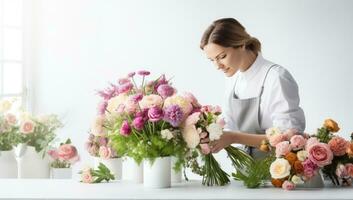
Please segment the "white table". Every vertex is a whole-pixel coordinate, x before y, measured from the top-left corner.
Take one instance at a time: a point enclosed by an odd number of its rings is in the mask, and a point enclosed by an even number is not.
[[[282,199],[353,199],[353,187],[336,188],[332,187],[321,189],[299,189],[292,191],[285,191],[281,189],[271,187],[267,187],[258,189],[247,189],[239,182],[233,182],[229,185],[222,187],[210,187],[202,186],[199,181],[193,181],[174,184],[172,188],[162,189],[152,189],[144,188],[143,185],[135,184],[124,181],[116,181],[108,183],[94,184],[86,184],[80,183],[74,180],[33,179],[32,179],[0,179],[0,199]]]

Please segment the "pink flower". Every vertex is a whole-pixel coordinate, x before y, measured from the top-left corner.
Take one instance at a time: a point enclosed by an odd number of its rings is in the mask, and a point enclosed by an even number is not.
[[[307,140],[306,144],[305,149],[309,149],[310,146],[315,144],[320,143],[318,139],[315,137],[311,137]]]
[[[299,134],[299,131],[297,129],[291,128],[292,129],[288,129],[283,133],[286,137],[288,141],[289,140],[294,136],[297,134]]]
[[[93,178],[90,170],[84,170],[82,173],[81,178],[83,183],[91,183],[93,182]]]
[[[108,142],[108,138],[104,137],[99,137],[99,145],[102,146],[106,146]]]
[[[275,147],[277,144],[286,140],[286,136],[282,134],[277,134],[275,135],[269,136],[269,142],[271,146]]]
[[[353,177],[353,164],[351,163],[347,163],[345,166],[348,174],[352,179]]]
[[[146,121],[142,118],[144,117],[137,117],[133,120],[132,125],[133,127],[138,130],[142,130],[144,126],[145,122]]]
[[[162,103],[163,105],[163,100],[161,96],[153,94],[145,96],[144,96],[140,102],[140,105],[141,109],[147,108],[151,108],[155,106],[161,107]]]
[[[120,129],[120,134],[124,136],[128,136],[130,135],[132,131],[130,126],[127,120],[125,120],[122,124],[121,128]]]
[[[306,143],[306,142],[305,138],[301,135],[294,135],[290,140],[291,146],[294,150],[298,150],[304,148],[304,147]]]
[[[315,172],[318,168],[318,166],[309,159],[307,159],[302,163],[304,170],[304,176],[308,179],[309,179],[315,175],[316,174]]]
[[[335,156],[342,156],[346,153],[346,149],[349,147],[350,143],[343,138],[338,136],[334,137],[328,142],[328,144],[334,155]]]
[[[142,93],[138,93],[134,95],[131,97],[131,99],[132,101],[137,104],[138,102],[142,100],[143,96],[143,94]]]
[[[165,98],[169,97],[173,95],[175,91],[173,87],[172,87],[168,84],[161,84],[163,85],[159,85],[157,89],[158,94],[164,98]]]
[[[286,190],[291,190],[295,189],[295,184],[293,182],[289,181],[285,180],[287,181],[284,181],[283,185],[282,183],[282,188]]]
[[[276,157],[279,157],[284,156],[290,152],[291,150],[291,149],[290,145],[288,141],[284,141],[279,143],[276,145]]]
[[[223,128],[224,128],[225,124],[225,122],[224,118],[219,117],[216,122],[217,124]]]
[[[331,164],[333,158],[333,154],[328,144],[322,143],[313,143],[307,150],[309,155],[308,156],[309,159],[314,163],[320,167],[323,167],[329,164]]]
[[[182,95],[195,107],[201,107],[201,106],[198,101],[192,93],[186,92]]]
[[[200,144],[202,154],[206,155],[210,153],[211,151],[211,150],[208,144]]]
[[[51,158],[55,160],[59,158],[58,154],[56,150],[50,150],[49,149],[48,154]]]
[[[131,98],[125,102],[125,106],[124,108],[125,112],[129,113],[133,113],[136,112],[137,108],[138,108],[138,104]]]
[[[126,93],[130,91],[133,87],[133,84],[130,82],[126,82],[128,83],[124,83],[124,84],[119,86],[118,91],[121,95],[121,93]]]
[[[64,144],[59,147],[57,152],[58,156],[59,159],[64,161],[68,161],[72,163],[78,161],[78,154],[77,150],[73,145],[69,144]]]
[[[194,125],[200,120],[200,114],[202,113],[198,112],[196,112],[192,114],[187,117],[184,124],[185,126]]]
[[[104,159],[110,159],[111,157],[111,153],[112,155],[111,149],[105,146],[101,146],[99,149],[99,156]]]
[[[136,73],[134,72],[130,72],[128,75],[129,79],[130,78],[134,77]]]
[[[124,85],[122,84],[130,83],[130,80],[127,78],[120,78],[118,81],[119,85]]]
[[[98,106],[98,114],[100,115],[104,115],[107,107],[108,106],[108,102],[106,101],[102,101]]]
[[[20,132],[24,134],[28,134],[33,133],[34,129],[35,129],[35,125],[33,121],[31,120],[26,120],[22,122],[20,126]]]
[[[208,137],[208,133],[206,132],[201,132],[200,135],[199,135],[201,139],[207,138]]]
[[[146,76],[150,75],[150,72],[145,70],[141,70],[137,72],[138,74],[142,76]]]
[[[93,156],[96,156],[97,155],[99,151],[98,146],[94,145],[93,145],[89,148],[91,149],[88,149],[89,154]]]
[[[163,110],[159,107],[156,106],[151,108],[148,111],[148,113],[149,121],[154,122],[160,121],[164,116],[164,114]]]
[[[16,116],[10,113],[8,113],[7,115],[6,113],[5,119],[9,125],[13,126],[14,125],[17,123],[17,119]]]
[[[340,178],[349,178],[350,175],[349,174],[345,166],[346,165],[340,164],[338,164],[336,170],[336,175]]]
[[[214,106],[211,111],[211,112],[215,114],[219,114],[223,112],[222,111],[221,107],[217,105],[218,106]]]

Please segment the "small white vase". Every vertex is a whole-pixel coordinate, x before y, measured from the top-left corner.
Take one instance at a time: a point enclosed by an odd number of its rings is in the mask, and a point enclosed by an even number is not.
[[[71,179],[72,177],[72,168],[51,168],[50,171],[50,175],[51,179]]]
[[[171,157],[157,157],[153,163],[152,163],[148,160],[144,160],[144,186],[150,188],[167,188],[171,187]]]
[[[122,160],[121,158],[117,158],[105,159],[98,157],[94,157],[94,167],[95,169],[98,168],[99,164],[100,163],[104,164],[111,172],[115,176],[115,180],[121,180],[122,174]]]
[[[175,163],[177,162],[177,158],[175,157],[171,157],[171,182],[174,183],[180,183],[182,180],[182,174],[181,172],[182,168],[180,171],[176,172],[174,169]]]
[[[43,157],[43,152],[36,152],[36,151],[34,147],[21,144],[21,145],[17,146],[15,150],[17,153],[16,157],[18,168],[18,178],[50,178],[50,165],[49,160],[47,154]]]
[[[129,157],[125,157],[123,161],[123,180],[127,180],[132,182],[140,184],[143,183],[143,162],[142,162],[139,164],[133,159]]]
[[[11,151],[0,151],[0,178],[17,178],[17,164],[13,150],[9,150]]]

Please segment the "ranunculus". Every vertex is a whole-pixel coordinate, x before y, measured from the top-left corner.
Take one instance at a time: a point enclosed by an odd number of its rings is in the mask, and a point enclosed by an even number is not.
[[[161,84],[163,85],[159,85],[157,89],[158,94],[164,98],[165,98],[169,97],[173,95],[175,91],[173,87],[168,84]]]
[[[221,135],[223,134],[222,127],[221,127],[216,123],[212,123],[206,128],[209,134],[209,138],[211,142],[212,141],[220,139]]]
[[[137,104],[137,103],[143,99],[143,94],[142,93],[139,93],[135,94],[131,97],[130,97],[133,102]]]
[[[266,137],[269,138],[272,136],[281,134],[281,130],[280,129],[276,127],[271,127],[273,128],[268,128],[266,131]]]
[[[145,124],[145,119],[144,121],[143,117],[137,117],[133,120],[132,125],[133,127],[138,130],[142,130]]]
[[[99,149],[99,156],[104,159],[110,159],[112,154],[111,150],[110,148],[105,146],[101,146]]]
[[[28,134],[33,133],[33,132],[35,128],[35,124],[32,120],[26,119],[28,120],[23,121],[20,126],[20,132],[24,134]]]
[[[149,121],[154,122],[160,121],[164,116],[163,110],[159,107],[156,106],[151,108],[148,111],[148,113]]]
[[[282,185],[284,181],[283,179],[276,179],[272,178],[271,181],[271,182],[273,186],[278,188],[282,187]]]
[[[299,161],[303,161],[306,160],[307,156],[308,156],[308,152],[304,150],[299,151],[297,152],[297,156]]]
[[[296,162],[295,160],[293,167],[296,173],[298,174],[302,174],[304,172],[304,168],[301,161],[297,160]]]
[[[189,115],[193,108],[190,102],[185,98],[179,95],[173,95],[173,96],[166,98],[164,103],[164,107],[168,107],[172,105],[177,105],[181,108],[183,112],[185,117]]]
[[[276,145],[276,157],[279,157],[284,156],[290,152],[291,150],[291,149],[290,145],[288,141],[284,141],[279,143]]]
[[[174,137],[172,132],[168,129],[165,129],[161,131],[161,134],[162,138],[167,139],[165,140],[169,140],[173,138]]]
[[[138,74],[142,76],[146,76],[150,75],[150,72],[145,70],[141,70],[137,72]]]
[[[59,159],[65,161],[70,161],[68,162],[73,163],[79,160],[77,149],[72,145],[70,144],[64,144],[59,147],[57,152],[58,156]]]
[[[91,173],[90,170],[84,170],[81,175],[82,182],[85,183],[91,183],[93,182],[93,178]]]
[[[353,164],[352,163],[349,163],[345,164],[345,165],[347,172],[352,179],[353,177]]]
[[[270,169],[271,177],[275,179],[281,179],[286,177],[290,175],[290,173],[291,167],[289,163],[286,159],[282,158],[278,158],[270,165]]]
[[[285,159],[289,161],[288,162],[292,165],[294,165],[294,164],[298,159],[295,153],[291,152],[290,152],[285,155]]]
[[[211,150],[208,144],[200,144],[201,152],[202,154],[206,155],[210,153],[211,151]]]
[[[16,116],[10,113],[9,113],[5,115],[5,119],[9,125],[13,126],[14,125],[17,123],[17,119]]]
[[[343,156],[346,152],[347,148],[349,147],[350,143],[343,138],[338,136],[334,137],[327,143],[335,156]]]
[[[349,178],[349,174],[345,166],[346,165],[340,164],[338,164],[335,172],[338,177],[341,178]]]
[[[268,137],[269,141],[269,144],[274,147],[279,143],[284,141],[286,140],[286,136],[282,134],[274,134]]]
[[[295,189],[295,184],[293,182],[289,181],[285,180],[287,181],[284,181],[283,185],[282,183],[282,188],[286,190],[291,190]]]
[[[128,136],[130,135],[132,131],[130,126],[127,120],[125,120],[122,124],[121,128],[120,129],[120,134],[124,136]]]
[[[320,167],[323,167],[329,164],[331,164],[333,158],[333,154],[328,144],[322,143],[318,143],[311,145],[307,151],[308,151],[308,158],[314,163]]]
[[[153,94],[149,94],[151,95],[144,96],[140,102],[139,102],[141,109],[147,108],[151,108],[156,106],[161,107],[163,103],[163,100],[161,96]]]
[[[182,135],[189,148],[196,148],[196,147],[200,142],[199,132],[198,131],[194,125],[189,125],[191,126],[187,126],[182,129]]]
[[[330,119],[326,119],[324,122],[324,125],[322,125],[330,131],[333,132],[338,132],[340,129],[338,126],[337,122],[333,121],[335,120]]]
[[[304,148],[304,147],[306,143],[306,139],[301,135],[293,135],[295,136],[291,137],[290,142],[290,144],[293,150],[298,150]]]
[[[184,126],[195,125],[200,119],[200,114],[202,113],[198,112],[196,112],[192,114],[187,117],[185,121]]]

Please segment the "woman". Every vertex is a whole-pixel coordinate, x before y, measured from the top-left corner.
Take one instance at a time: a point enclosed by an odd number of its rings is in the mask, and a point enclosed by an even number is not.
[[[248,152],[254,157],[262,157],[263,153],[256,149],[265,138],[265,130],[271,127],[277,127],[283,130],[294,128],[301,132],[305,130],[305,118],[303,110],[299,106],[299,100],[298,87],[295,81],[291,75],[286,69],[263,58],[261,54],[261,44],[258,39],[250,36],[242,25],[236,20],[232,18],[225,18],[217,20],[210,25],[203,35],[200,46],[209,59],[215,64],[218,70],[222,70],[225,76],[232,79],[231,89],[228,91],[226,107],[224,110],[224,115],[226,123],[225,131],[221,138],[210,145],[212,152],[216,153],[226,147],[233,143],[241,144],[246,146]]]

